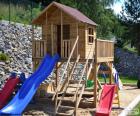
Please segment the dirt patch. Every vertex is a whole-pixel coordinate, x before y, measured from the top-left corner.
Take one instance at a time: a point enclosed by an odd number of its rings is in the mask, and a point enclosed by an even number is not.
[[[28,107],[26,108],[24,113],[22,114],[25,116],[53,116],[52,113],[54,113],[55,109],[54,108],[54,102],[49,99],[45,99],[37,101],[33,104],[28,105]],[[140,93],[140,89],[136,89],[138,88],[135,86],[124,86],[122,91],[121,89],[119,92],[120,98],[120,103],[121,107],[119,109],[118,106],[114,105],[113,106],[111,114],[111,116],[118,116],[118,114],[132,102]],[[93,108],[79,108],[77,112],[77,115],[80,116],[93,116],[93,115],[95,111],[95,109]]]

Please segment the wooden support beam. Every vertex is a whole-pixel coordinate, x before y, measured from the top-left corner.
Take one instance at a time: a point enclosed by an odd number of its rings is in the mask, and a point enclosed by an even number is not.
[[[54,32],[53,28],[53,24],[51,24],[51,41],[52,45],[51,43],[52,47],[51,46],[52,50],[51,49],[52,52],[52,56],[54,53],[54,33],[52,32]]]
[[[76,24],[77,34],[77,38],[79,35],[79,33],[78,22]],[[76,54],[78,58],[78,53],[79,55],[78,50],[78,42],[77,45],[77,53]]]
[[[94,106],[96,109],[97,105],[97,73],[98,69],[97,58],[97,39],[95,39],[95,58],[94,71],[94,94],[93,92],[94,96]]]
[[[105,64],[107,65],[109,69],[109,73],[110,77],[109,80],[109,84],[112,84],[113,82],[113,76],[112,72],[113,62],[106,62]]]
[[[113,82],[113,78],[112,69],[113,64],[114,63],[110,62],[110,84],[114,83]]]
[[[64,56],[63,51],[64,51],[63,48],[63,14],[61,9],[61,56]]]
[[[96,64],[98,63],[94,64],[94,106],[96,109],[97,103],[97,72],[98,64]]]

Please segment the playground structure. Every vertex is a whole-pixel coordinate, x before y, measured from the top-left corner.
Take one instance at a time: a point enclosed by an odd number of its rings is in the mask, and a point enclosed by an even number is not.
[[[63,5],[55,2],[52,2],[49,6],[45,8],[37,18],[32,21],[32,24],[35,25],[40,25],[42,28],[42,40],[35,40],[33,35],[32,50],[33,70],[35,70],[37,66],[46,53],[53,55],[57,52],[61,58],[56,65],[55,71],[56,75],[55,80],[55,89],[53,97],[55,100],[55,114],[64,115],[69,115],[75,113],[75,114],[82,100],[82,96],[88,96],[93,97],[91,103],[92,101],[92,106],[96,107],[98,98],[98,90],[101,86],[99,82],[97,77],[98,73],[99,66],[102,64],[106,64],[109,68],[109,70],[105,72],[110,75],[109,85],[113,83],[112,76],[112,70],[114,58],[114,42],[106,40],[101,40],[96,38],[96,26],[98,25],[83,14],[77,10],[68,6]],[[86,90],[86,80],[93,80],[94,86],[90,92]],[[74,107],[67,106],[63,104],[63,101],[70,101],[70,99],[65,98],[69,94],[74,104]],[[69,114],[61,111],[61,108],[72,109],[73,112]],[[64,63],[65,66],[61,75],[58,74],[59,70]],[[83,68],[78,65],[82,64]],[[75,77],[79,74],[78,79]],[[72,89],[73,87],[73,91],[67,91]],[[59,93],[63,94],[59,97]],[[33,26],[33,31],[35,27]],[[79,73],[76,71],[79,70]]]

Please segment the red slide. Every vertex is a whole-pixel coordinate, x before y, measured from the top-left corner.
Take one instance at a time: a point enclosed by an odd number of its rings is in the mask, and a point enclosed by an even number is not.
[[[116,85],[104,85],[100,99],[99,105],[98,105],[95,116],[109,116],[109,115],[111,111],[112,104],[115,93]]]
[[[1,109],[5,106],[3,105],[7,105],[6,104],[13,92],[16,86],[20,81],[20,79],[18,78],[9,78],[2,89],[1,91],[0,89],[0,109]]]

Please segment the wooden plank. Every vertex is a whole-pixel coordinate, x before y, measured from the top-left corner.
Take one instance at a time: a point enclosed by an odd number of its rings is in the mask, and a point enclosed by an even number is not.
[[[53,24],[51,24],[51,41],[52,45],[51,43],[52,47],[51,46],[52,50],[51,49],[52,53],[53,56],[54,52],[54,37],[53,28]]]
[[[94,71],[94,78],[93,76],[94,82],[94,106],[96,109],[97,103],[97,73],[98,69],[97,71],[98,66],[97,61],[97,39],[95,39],[95,58]]]
[[[61,17],[60,21],[61,19],[61,48],[64,48],[63,47],[63,14],[61,9],[61,15],[60,13]],[[64,55],[62,52],[62,49],[61,50],[61,54]]]
[[[114,57],[98,57],[97,60],[98,63],[105,62],[109,62],[114,61]]]
[[[78,23],[77,21],[76,26],[77,36],[79,36],[79,32]],[[78,45],[79,41],[77,44],[76,54],[78,57],[79,52],[78,54]]]

